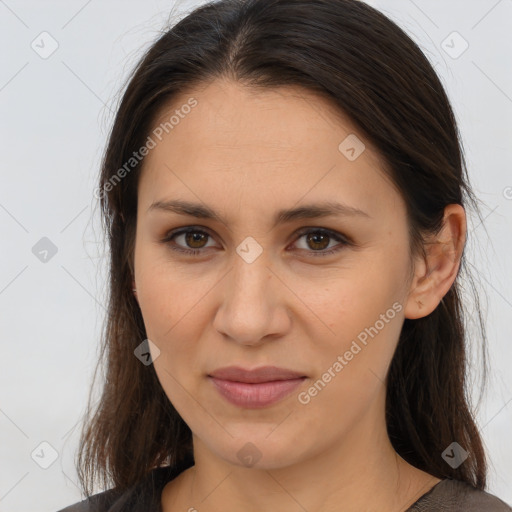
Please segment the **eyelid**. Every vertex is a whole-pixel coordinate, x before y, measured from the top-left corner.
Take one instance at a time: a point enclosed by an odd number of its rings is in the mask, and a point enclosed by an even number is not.
[[[164,244],[170,244],[177,237],[188,233],[189,232],[207,234],[211,239],[215,238],[213,234],[209,230],[209,229],[203,226],[197,226],[186,226],[179,228],[173,229],[166,233],[161,241]],[[204,248],[196,249],[185,248],[180,248],[175,250],[183,252],[191,251],[204,252]]]
[[[299,238],[304,235],[311,232],[318,232],[326,234],[332,238],[337,239],[335,240],[349,244],[353,243],[351,239],[348,236],[334,230],[328,228],[317,226],[305,226],[307,227],[300,228],[294,233],[294,237]]]

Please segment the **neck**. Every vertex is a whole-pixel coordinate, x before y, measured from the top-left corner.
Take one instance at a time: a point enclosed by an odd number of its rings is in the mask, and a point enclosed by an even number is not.
[[[390,443],[384,421],[380,423],[373,415],[357,423],[354,428],[340,436],[341,441],[336,445],[293,464],[275,469],[248,468],[232,464],[214,454],[200,439],[194,436],[194,451],[195,465],[184,472],[166,486],[162,495],[163,512],[204,510],[230,512],[241,511],[254,512],[264,510],[279,510],[283,512],[311,511],[334,512],[342,509],[346,512],[387,512],[404,511],[440,480],[410,465],[397,454]]]

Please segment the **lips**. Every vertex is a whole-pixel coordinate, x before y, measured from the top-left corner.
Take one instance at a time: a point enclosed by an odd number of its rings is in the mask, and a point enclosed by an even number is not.
[[[294,371],[273,366],[266,366],[250,370],[235,366],[231,366],[215,370],[209,374],[210,376],[224,380],[249,383],[257,383],[284,380],[288,380],[300,378],[305,376],[304,374]]]
[[[262,367],[250,370],[233,366],[215,370],[208,375],[216,390],[229,402],[240,407],[255,408],[265,407],[275,403],[288,395],[304,381],[307,377],[301,373],[292,370],[270,366]]]

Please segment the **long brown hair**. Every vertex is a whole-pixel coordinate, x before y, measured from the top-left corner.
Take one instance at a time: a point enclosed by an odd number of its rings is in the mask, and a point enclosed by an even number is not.
[[[85,493],[90,496],[96,479],[105,487],[128,488],[141,480],[151,469],[163,465],[177,466],[192,452],[191,431],[166,397],[152,365],[145,366],[134,355],[134,350],[146,337],[141,311],[132,292],[133,256],[137,210],[137,185],[143,160],[127,169],[132,154],[145,143],[158,113],[178,94],[223,76],[250,87],[268,88],[297,85],[327,97],[335,109],[347,116],[380,153],[388,175],[407,204],[411,256],[424,251],[425,236],[437,233],[442,226],[444,207],[453,203],[473,207],[480,217],[477,201],[470,188],[458,129],[447,95],[426,56],[404,31],[380,12],[358,0],[223,0],[202,5],[162,34],[143,56],[130,78],[117,112],[104,155],[99,183],[101,214],[110,254],[108,309],[103,335],[100,361],[106,363],[103,392],[93,411],[89,400],[77,461],[78,474]],[[389,436],[398,454],[411,464],[439,478],[455,478],[484,490],[486,479],[485,454],[469,400],[466,337],[467,313],[461,297],[461,273],[473,283],[463,254],[457,278],[439,306],[424,318],[405,320],[387,379],[386,417]],[[440,455],[455,440],[471,455],[463,464],[453,469]],[[482,362],[486,376],[485,333],[476,289],[473,284],[482,341]]]

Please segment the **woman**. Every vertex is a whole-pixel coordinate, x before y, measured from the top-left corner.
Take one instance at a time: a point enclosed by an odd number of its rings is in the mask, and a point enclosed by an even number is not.
[[[506,503],[486,492],[486,455],[466,397],[464,308],[459,290],[466,238],[466,207],[477,203],[470,188],[452,109],[434,70],[415,43],[389,19],[364,3],[353,0],[224,0],[198,8],[168,31],[147,51],[126,88],[106,149],[98,191],[110,247],[110,304],[104,339],[107,367],[102,399],[82,435],[77,469],[88,499],[64,510],[127,511],[319,511],[512,510]],[[95,477],[109,490],[91,495]]]

